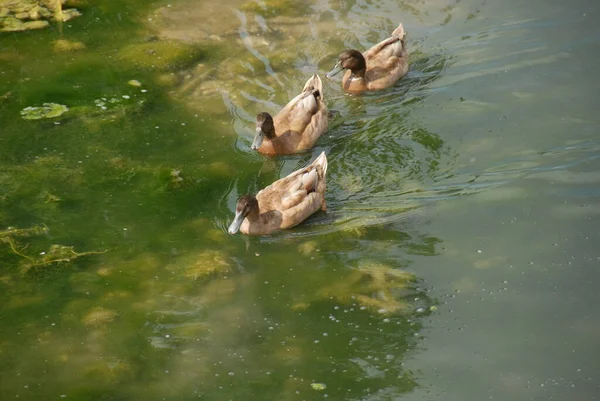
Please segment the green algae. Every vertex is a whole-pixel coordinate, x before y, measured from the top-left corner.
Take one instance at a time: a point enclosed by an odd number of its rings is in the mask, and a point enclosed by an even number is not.
[[[53,47],[54,51],[58,53],[73,52],[83,50],[87,48],[84,43],[77,41],[72,41],[64,39],[59,39],[53,42]]]
[[[335,282],[325,285],[317,289],[315,297],[307,303],[295,304],[294,309],[299,310],[306,309],[311,303],[333,300],[342,304],[349,305],[356,303],[372,312],[383,314],[392,314],[406,312],[411,309],[411,304],[402,298],[401,291],[410,289],[416,279],[413,274],[396,269],[384,264],[366,261],[360,263],[358,267],[352,270],[349,274]]]
[[[32,106],[27,107],[21,111],[21,115],[23,119],[28,120],[49,119],[58,117],[69,111],[69,109],[67,106],[55,103],[45,103],[41,106],[36,107]]]
[[[129,45],[120,50],[117,56],[119,60],[127,63],[136,68],[146,70],[163,72],[183,69],[202,59],[206,54],[200,47],[191,45],[179,41],[169,40],[167,41],[156,41]]]
[[[69,284],[73,292],[77,293],[90,294],[94,294],[101,293],[103,289],[105,282],[100,276],[91,272],[83,271],[79,271],[71,274],[68,279]]]
[[[49,21],[65,22],[82,15],[76,8],[63,8],[63,1],[59,0],[4,0],[0,5],[0,32],[17,32],[45,28],[50,25]]]
[[[55,265],[59,265],[72,262],[77,259],[84,256],[101,254],[108,251],[92,251],[79,253],[75,251],[73,246],[68,246],[57,244],[52,244],[47,252],[42,252],[41,257],[34,257],[23,254],[24,248],[18,251],[13,248],[13,251],[20,256],[24,257],[27,260],[22,263],[21,272],[26,273],[30,271]]]
[[[194,280],[200,280],[216,276],[219,276],[231,273],[233,269],[233,264],[226,254],[220,251],[214,250],[202,251],[196,254],[193,253],[179,258],[176,262],[165,267],[169,270],[176,271],[188,278]]]
[[[128,361],[123,358],[101,358],[101,360],[91,363],[84,368],[84,377],[88,378],[104,386],[111,386],[123,382],[127,382],[131,380],[135,377],[135,367]]]
[[[13,254],[22,258],[21,263],[21,271],[24,275],[32,269],[36,269],[46,267],[53,265],[58,265],[71,262],[81,257],[90,255],[106,253],[106,251],[95,252],[95,251],[79,253],[74,250],[74,247],[57,244],[52,244],[47,252],[42,252],[38,255],[28,254],[25,252],[29,245],[21,246],[14,237],[32,237],[47,234],[49,230],[46,226],[35,226],[25,229],[9,228],[0,232],[0,242],[8,245]]]
[[[5,238],[18,237],[26,237],[37,236],[45,234],[48,232],[48,228],[44,225],[40,225],[32,227],[23,229],[11,227],[0,231],[0,240]]]
[[[86,326],[91,327],[98,327],[106,325],[113,322],[118,315],[118,313],[112,310],[103,308],[101,307],[97,307],[88,312],[82,319],[82,323]]]

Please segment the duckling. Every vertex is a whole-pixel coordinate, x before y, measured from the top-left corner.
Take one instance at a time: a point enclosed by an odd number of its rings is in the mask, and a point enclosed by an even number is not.
[[[269,113],[263,112],[259,113],[256,118],[256,134],[251,148],[265,155],[288,154],[297,153],[312,148],[323,133],[327,131],[328,125],[328,111],[324,101],[322,82],[318,75],[313,75],[306,83],[301,93],[295,97],[273,118]]]
[[[327,78],[331,78],[343,70],[348,68],[342,80],[342,86],[345,91],[351,93],[380,90],[391,86],[408,72],[409,64],[405,38],[406,33],[401,23],[393,32],[391,36],[362,53],[356,50],[348,50],[340,54],[338,61],[332,70],[327,73]]]
[[[243,196],[237,201],[235,216],[228,230],[229,234],[234,234],[240,231],[244,234],[251,235],[267,235],[279,230],[293,227],[299,224],[320,209],[326,210],[325,201],[327,163],[326,153],[322,152],[311,164],[294,172],[264,188],[255,195],[249,194]]]

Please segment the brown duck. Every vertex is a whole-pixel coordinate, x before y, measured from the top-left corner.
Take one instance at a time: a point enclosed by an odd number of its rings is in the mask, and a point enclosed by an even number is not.
[[[393,32],[391,37],[384,40],[363,53],[356,50],[348,50],[341,54],[334,68],[326,75],[329,79],[343,70],[347,69],[342,81],[342,86],[345,91],[351,93],[380,90],[391,86],[408,72],[408,53],[406,49],[405,34],[406,34],[401,23]]]
[[[274,117],[265,112],[258,113],[256,120],[256,134],[251,148],[265,155],[291,154],[300,152],[312,148],[320,136],[328,129],[328,111],[323,99],[322,81],[318,75],[314,75],[306,83],[301,93],[295,97]]]
[[[250,194],[242,196],[237,202],[234,220],[229,227],[228,232],[234,234],[240,231],[244,234],[253,235],[267,235],[278,230],[294,227],[320,209],[325,210],[325,199],[327,163],[326,152],[322,152],[311,164],[294,172],[287,176],[273,183],[257,193],[256,196]]]

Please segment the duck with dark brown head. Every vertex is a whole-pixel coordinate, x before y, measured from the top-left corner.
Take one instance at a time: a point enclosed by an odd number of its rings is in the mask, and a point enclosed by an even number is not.
[[[244,195],[237,201],[235,216],[228,230],[231,235],[240,231],[244,234],[253,235],[267,235],[279,230],[296,226],[320,209],[325,210],[325,200],[327,161],[326,155],[323,151],[311,164],[292,173],[286,177],[276,181],[254,195]]]
[[[342,86],[345,91],[351,93],[380,90],[391,86],[408,72],[409,65],[405,37],[406,33],[401,23],[393,32],[392,36],[382,41],[363,53],[356,50],[348,50],[339,55],[338,61],[334,67],[326,76],[330,78],[344,70],[347,70],[342,80]]]
[[[328,109],[324,102],[323,95],[322,81],[318,75],[314,75],[306,83],[301,93],[295,97],[274,117],[265,112],[259,113],[256,118],[256,133],[252,145],[252,149],[266,155],[292,154],[304,151],[313,147],[321,135],[327,131],[328,125]]]

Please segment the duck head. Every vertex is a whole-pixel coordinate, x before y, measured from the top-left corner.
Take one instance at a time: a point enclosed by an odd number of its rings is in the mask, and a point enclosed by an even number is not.
[[[347,69],[351,70],[354,76],[359,76],[363,75],[366,70],[366,62],[364,57],[360,51],[354,50],[348,50],[339,55],[337,64],[327,73],[326,77],[330,78],[342,71],[342,70]]]
[[[252,219],[258,216],[259,212],[259,206],[258,201],[255,196],[251,194],[248,194],[241,197],[238,201],[236,205],[235,217],[228,229],[229,234],[233,235],[238,232],[243,221],[247,217]]]
[[[265,136],[270,139],[274,139],[275,135],[274,125],[272,116],[266,112],[262,112],[257,115],[256,120],[256,132],[251,148],[255,150],[259,149],[263,141]]]

